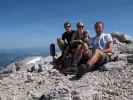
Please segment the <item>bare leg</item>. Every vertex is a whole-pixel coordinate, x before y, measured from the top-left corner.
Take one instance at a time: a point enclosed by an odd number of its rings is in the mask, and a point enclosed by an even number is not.
[[[77,49],[76,48],[75,53],[73,57],[73,64],[78,64],[82,57],[83,51],[83,49],[82,45],[79,45]]]
[[[69,49],[69,46],[67,47],[66,48],[62,53],[62,57],[63,59],[68,55],[70,47]]]
[[[85,73],[89,71],[91,71],[95,69],[95,66],[94,66],[103,56],[103,52],[97,49],[96,48],[95,53],[90,59],[88,57],[89,61],[88,59],[87,64],[81,64],[81,66],[79,66],[79,74],[78,72],[77,76],[80,77]]]
[[[85,52],[86,51],[88,51],[88,46],[85,42],[84,44],[79,45],[77,49],[76,48],[75,53],[73,59],[73,64],[78,64]]]
[[[87,61],[87,64],[92,65],[96,64],[103,56],[103,55],[102,51],[101,51],[97,49],[96,49],[95,53],[92,58]]]

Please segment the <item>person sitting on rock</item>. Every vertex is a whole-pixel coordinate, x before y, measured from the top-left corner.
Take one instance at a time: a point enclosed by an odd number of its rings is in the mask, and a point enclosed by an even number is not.
[[[105,63],[109,61],[110,60],[110,56],[112,53],[112,47],[113,43],[112,40],[112,36],[109,34],[103,32],[104,30],[104,23],[101,21],[97,21],[99,22],[96,22],[95,26],[95,30],[97,34],[96,35],[92,40],[92,48],[93,48],[92,50],[88,48],[88,51],[92,51],[92,52],[91,56],[93,57],[88,58],[88,59],[84,65],[83,63],[80,67],[79,71],[83,73],[83,71],[90,71],[94,69],[96,67],[94,66],[100,63]]]
[[[72,31],[71,23],[69,22],[65,22],[64,24],[65,32],[63,33],[61,38],[57,38],[57,43],[59,47],[62,52],[62,53],[61,57],[58,58],[62,58],[63,55],[66,49],[70,47],[70,44],[72,36],[75,31],[73,29]]]
[[[72,65],[77,66],[82,56],[83,52],[84,49],[88,48],[88,47],[90,44],[90,36],[88,32],[86,31],[84,31],[84,24],[82,22],[78,22],[76,26],[77,26],[77,32],[76,30],[75,34],[73,34],[71,42],[71,44],[72,48],[74,44],[74,47],[76,45],[75,53],[73,55],[73,60]]]
[[[77,26],[77,30],[72,36],[70,46],[67,53],[67,56],[64,57],[66,58],[66,57],[69,59],[69,63],[67,59],[63,59],[65,60],[63,61],[68,62],[64,64],[69,66],[65,67],[64,68],[64,72],[66,73],[73,72],[71,71],[77,72],[78,68],[77,68],[79,64],[81,57],[82,59],[83,50],[86,48],[88,48],[90,41],[90,37],[88,32],[84,30],[84,24],[82,22],[78,22],[76,26]]]

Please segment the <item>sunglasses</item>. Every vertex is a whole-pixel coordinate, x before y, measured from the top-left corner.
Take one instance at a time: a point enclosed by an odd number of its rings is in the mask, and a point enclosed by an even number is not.
[[[71,28],[71,26],[65,26],[65,30],[67,28]]]
[[[77,28],[85,28],[82,26],[77,26]]]

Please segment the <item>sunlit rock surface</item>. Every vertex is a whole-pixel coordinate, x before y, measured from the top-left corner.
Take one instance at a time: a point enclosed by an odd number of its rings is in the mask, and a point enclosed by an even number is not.
[[[50,56],[43,58],[45,57],[34,57],[28,58],[18,62],[11,64],[4,70],[0,73],[6,73],[4,74],[0,74],[0,100],[133,100],[133,46],[132,44],[128,45],[124,44],[116,44],[118,45],[114,45],[114,50],[116,54],[117,56],[118,54],[118,61],[114,62],[110,62],[104,65],[108,70],[109,71],[100,71],[98,70],[93,72],[89,72],[82,77],[81,79],[77,80],[71,80],[69,79],[73,76],[69,76],[71,75],[65,76],[61,74],[55,69],[53,69],[53,65],[51,63],[52,59]],[[32,71],[30,70],[33,69]]]

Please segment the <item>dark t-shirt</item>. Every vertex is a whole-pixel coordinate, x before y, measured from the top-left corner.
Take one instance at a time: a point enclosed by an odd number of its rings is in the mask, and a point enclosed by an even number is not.
[[[63,33],[62,38],[62,40],[64,40],[66,45],[69,45],[70,46],[71,39],[73,35],[75,32],[76,31],[72,31],[68,33],[68,32]]]

